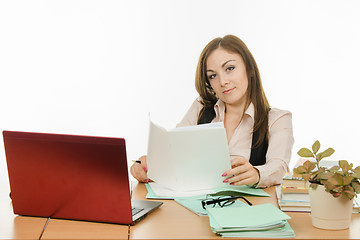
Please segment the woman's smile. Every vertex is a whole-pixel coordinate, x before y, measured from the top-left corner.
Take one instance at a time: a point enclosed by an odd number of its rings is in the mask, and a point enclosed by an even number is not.
[[[234,87],[223,91],[223,94],[229,94],[236,88]]]

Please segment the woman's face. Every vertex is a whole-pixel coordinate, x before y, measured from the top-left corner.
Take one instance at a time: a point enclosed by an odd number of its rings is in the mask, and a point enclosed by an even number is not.
[[[242,58],[239,54],[235,53],[229,52],[220,47],[213,51],[208,57],[206,64],[206,73],[209,80],[211,86],[215,92],[218,98],[228,105],[240,106],[246,102],[246,94],[248,86],[248,80],[245,65]]]

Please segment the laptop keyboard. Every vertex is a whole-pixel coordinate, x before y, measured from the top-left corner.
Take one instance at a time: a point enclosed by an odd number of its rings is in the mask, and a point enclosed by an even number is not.
[[[132,216],[133,216],[138,213],[142,211],[143,210],[145,209],[141,208],[134,208],[133,206],[132,211]]]

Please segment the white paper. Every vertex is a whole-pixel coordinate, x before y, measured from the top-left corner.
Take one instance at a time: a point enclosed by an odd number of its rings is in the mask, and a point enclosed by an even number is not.
[[[165,187],[155,182],[154,182],[149,183],[149,184],[154,193],[159,197],[175,197],[173,198],[180,197],[187,197],[203,195],[216,193],[215,192],[214,190],[208,190],[188,191],[176,191]]]
[[[200,125],[175,129],[168,131],[161,127],[156,125],[150,121],[149,139],[147,159],[148,169],[148,177],[164,187],[180,192],[194,191],[203,190],[207,191],[215,188],[227,186],[223,182],[222,172],[231,169],[230,158],[225,129],[222,123]]]

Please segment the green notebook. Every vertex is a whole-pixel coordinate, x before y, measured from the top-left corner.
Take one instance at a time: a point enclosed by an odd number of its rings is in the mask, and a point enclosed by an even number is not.
[[[254,206],[246,207],[237,207],[217,208],[213,208],[207,209],[209,214],[213,217],[220,227],[224,228],[247,227],[252,227],[260,225],[272,224],[272,223],[284,220],[290,219],[290,217],[272,204],[268,203]]]
[[[263,204],[261,205],[242,207],[215,208],[207,209],[209,217],[211,229],[214,232],[225,237],[262,237],[266,238],[283,237],[294,237],[295,234],[286,220],[291,218],[272,204]]]

